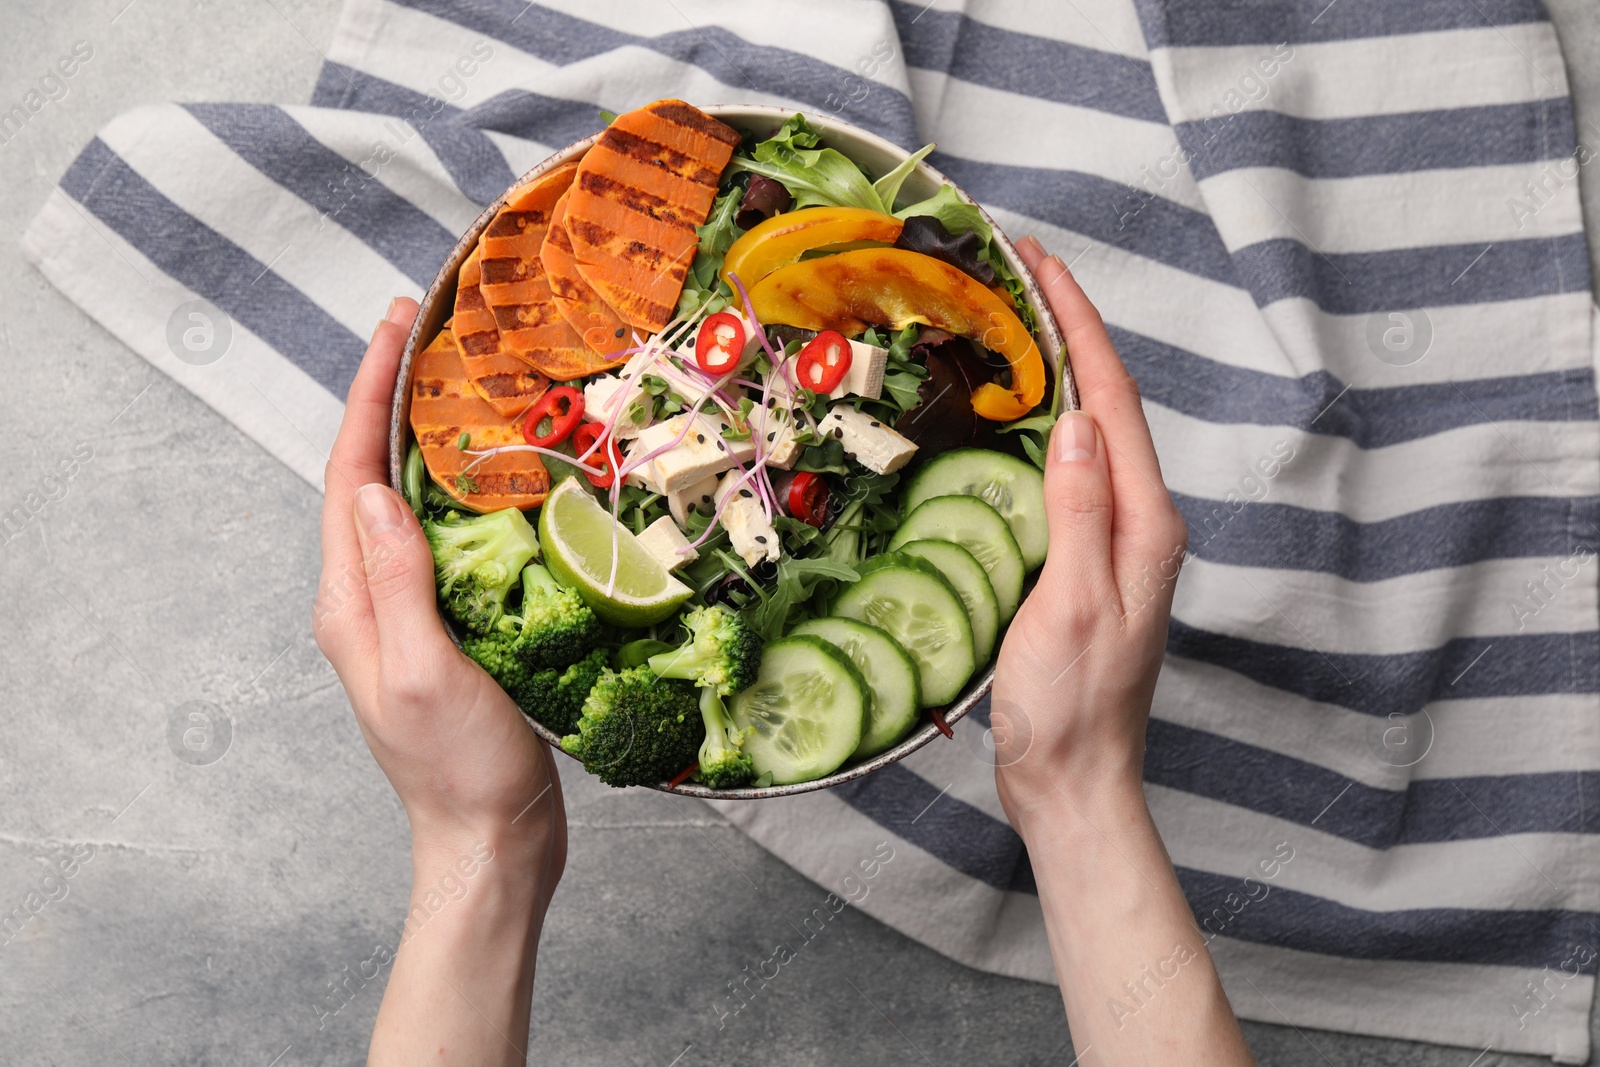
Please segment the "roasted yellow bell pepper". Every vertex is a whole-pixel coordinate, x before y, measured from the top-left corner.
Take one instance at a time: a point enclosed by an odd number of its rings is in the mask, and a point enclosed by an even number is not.
[[[900,329],[915,321],[972,339],[1005,357],[1011,366],[1010,388],[989,381],[972,392],[972,405],[977,414],[992,421],[1010,421],[1023,417],[1043,399],[1046,383],[1045,365],[1035,340],[1006,301],[961,270],[930,256],[896,248],[871,248],[807,260],[774,270],[748,292],[753,310],[760,321],[817,330],[833,329],[853,338],[875,323]]]
[[[748,289],[776,270],[797,262],[807,252],[821,248],[870,242],[892,245],[899,237],[904,222],[894,216],[862,208],[827,206],[809,208],[778,214],[758,224],[733,243],[725,257],[721,276],[732,287],[732,274]]]

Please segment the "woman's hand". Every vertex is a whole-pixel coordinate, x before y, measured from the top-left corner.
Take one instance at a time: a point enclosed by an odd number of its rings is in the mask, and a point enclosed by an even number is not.
[[[344,684],[365,739],[409,815],[413,841],[413,900],[373,1040],[370,1063],[435,1062],[433,1051],[448,1048],[452,1062],[523,1062],[538,931],[566,859],[566,827],[560,787],[551,753],[500,686],[450,642],[437,610],[432,554],[418,522],[404,499],[387,486],[388,435],[393,394],[403,343],[418,309],[414,301],[398,298],[377,328],[350,390],[344,418],[327,466],[323,518],[323,569],[314,616],[315,638]]]
[[[1174,583],[1186,549],[1186,527],[1165,489],[1138,393],[1094,308],[1062,261],[1028,238],[1019,245],[1063,329],[1082,411],[1062,414],[1052,433],[1044,479],[1050,550],[1037,584],[1006,633],[991,699],[997,787],[1005,811],[1029,849],[1051,949],[1079,1061],[1098,1065],[1173,1063],[1235,1067],[1253,1062],[1144,800],[1142,781],[1145,730],[1164,649]]]
[[[1044,486],[1050,534],[1049,554],[1035,589],[1022,606],[1002,645],[992,702],[999,796],[1014,824],[1026,824],[1036,807],[1053,799],[1061,782],[1139,795],[1146,723],[1164,648],[1175,581],[1186,550],[1187,527],[1165,488],[1136,384],[1119,359],[1099,315],[1059,257],[1049,257],[1031,236],[1018,246],[1051,305],[1065,336],[1081,410],[1061,414],[1049,442]]]

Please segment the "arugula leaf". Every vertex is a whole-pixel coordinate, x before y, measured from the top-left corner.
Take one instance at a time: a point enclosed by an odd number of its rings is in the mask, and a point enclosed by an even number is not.
[[[716,199],[705,224],[698,227],[699,245],[690,273],[702,288],[710,288],[715,280],[728,250],[737,238],[744,232],[736,225],[735,220],[744,191],[742,186],[735,185]]]
[[[885,210],[892,211],[902,185],[918,163],[934,150],[936,144],[931,143],[909,156],[889,172],[872,184],[873,188]]]
[[[718,277],[728,249],[743,232],[735,223],[744,190],[742,185],[736,184],[716,198],[705,224],[697,227],[699,244],[680,295],[677,311],[678,316],[691,315],[705,304],[719,300],[723,303],[711,309],[714,313],[732,301],[732,289]]]
[[[912,323],[894,333],[886,345],[882,340],[871,342],[886,348],[888,352],[882,389],[888,401],[896,408],[896,419],[920,403],[919,386],[929,373],[926,366],[911,357],[911,351],[920,336],[921,325]]]
[[[996,433],[1021,433],[1020,441],[1022,448],[1032,462],[1042,470],[1045,468],[1045,445],[1058,416],[1054,411],[1041,411],[997,428]]]
[[[778,562],[774,588],[764,596],[760,603],[747,611],[747,622],[767,641],[775,640],[789,627],[791,616],[805,611],[805,604],[825,581],[853,582],[859,579],[859,572],[852,566],[823,557],[795,558],[786,556]]]
[[[1027,302],[1024,285],[999,252],[996,244],[992,243],[983,251],[983,256],[994,268],[1000,285],[1004,287],[1011,296],[1013,307],[1019,318],[1030,333],[1037,333],[1037,320],[1031,305]]]

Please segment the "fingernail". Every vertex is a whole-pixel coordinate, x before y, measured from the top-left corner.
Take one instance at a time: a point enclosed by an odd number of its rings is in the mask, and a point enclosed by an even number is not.
[[[1042,245],[1036,237],[1030,234],[1021,239],[1018,243],[1018,248],[1025,248],[1036,253],[1043,254],[1043,249]]]
[[[1062,413],[1053,432],[1057,460],[1064,463],[1082,463],[1094,460],[1097,449],[1097,431],[1093,418],[1082,412],[1073,411]]]
[[[385,486],[378,483],[368,483],[357,490],[354,500],[354,508],[356,519],[362,531],[369,537],[378,536],[400,525],[402,521],[402,510],[398,496]]]
[[[398,324],[400,320],[396,313],[401,305],[401,298],[396,297],[391,300],[385,315],[385,320],[391,322]]]
[[[1052,254],[1045,260],[1045,264],[1052,266],[1056,269],[1056,274],[1070,274],[1069,268],[1059,255]]]

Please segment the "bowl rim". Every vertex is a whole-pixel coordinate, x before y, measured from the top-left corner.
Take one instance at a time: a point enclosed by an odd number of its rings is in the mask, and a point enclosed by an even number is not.
[[[504,205],[508,192],[571,160],[581,157],[602,136],[603,130],[557,150],[526,171],[481,212],[452,249],[419,303],[419,310],[403,349],[392,404],[389,438],[389,473],[391,487],[403,493],[403,468],[410,441],[409,405],[414,357],[451,316],[458,270],[490,221]],[[847,764],[828,776],[802,783],[721,789],[685,782],[674,787],[665,782],[643,787],[677,795],[718,800],[766,799],[818,791],[860,778],[912,754],[957,724],[992,690],[996,660],[992,659],[948,706],[934,709],[915,729],[890,748],[866,760]],[[1004,258],[1023,283],[1025,296],[1039,322],[1035,336],[1047,361],[1055,362],[1063,410],[1075,410],[1079,404],[1061,330],[1031,271],[1024,264],[1014,245],[985,209],[953,181],[923,159],[913,172],[938,184],[950,184],[961,200],[975,207],[992,228]],[[899,162],[912,153],[870,131],[832,117],[771,105],[722,104],[699,107],[707,114],[737,126],[742,121],[770,121],[776,126],[799,111],[821,135],[841,134],[870,144]],[[523,718],[542,739],[563,754],[558,735],[529,716]],[[440,615],[452,640],[460,645],[460,634]]]

